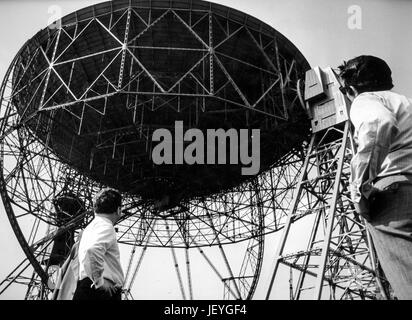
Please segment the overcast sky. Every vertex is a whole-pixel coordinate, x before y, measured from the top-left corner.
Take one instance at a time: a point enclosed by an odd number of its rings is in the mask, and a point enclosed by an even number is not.
[[[412,71],[412,34],[410,24],[412,20],[412,1],[404,0],[262,0],[217,0],[216,2],[245,12],[262,20],[279,31],[295,44],[312,66],[318,65],[335,67],[343,61],[362,54],[376,55],[386,60],[393,70],[394,90],[412,97],[411,75]],[[6,69],[21,46],[38,31],[46,26],[51,18],[50,7],[56,4],[60,6],[64,15],[76,10],[102,1],[77,0],[49,1],[7,1],[1,0],[0,5],[0,75],[2,79]],[[0,202],[0,281],[12,270],[23,256],[20,248],[11,230],[3,208]],[[361,28],[350,28],[353,24],[353,11],[348,10],[354,5],[361,9]],[[267,281],[270,274],[271,261],[263,265],[262,282]],[[162,266],[158,264],[159,260],[154,253],[152,265],[158,272],[162,272]],[[0,298],[21,298],[17,292],[13,291]],[[266,249],[270,261],[270,252],[275,251],[275,242]],[[256,294],[259,299],[263,297],[263,289]],[[287,293],[276,297],[288,298]],[[173,298],[165,293],[164,297]]]

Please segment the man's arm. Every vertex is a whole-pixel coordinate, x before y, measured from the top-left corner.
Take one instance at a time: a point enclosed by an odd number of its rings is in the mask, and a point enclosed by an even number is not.
[[[95,231],[93,238],[85,253],[85,257],[86,261],[85,266],[87,273],[91,275],[93,283],[92,286],[99,288],[103,286],[104,282],[103,278],[104,264],[104,257],[107,250],[114,241],[116,241],[112,228],[109,226],[104,225],[100,225]]]
[[[396,119],[394,114],[384,106],[383,102],[376,96],[372,94],[357,97],[351,107],[351,120],[355,128],[355,139],[358,145],[358,149],[356,154],[351,161],[351,197],[355,204],[360,204],[362,197],[368,198],[372,191],[372,182],[377,176],[384,160],[388,154],[393,139],[399,131]]]

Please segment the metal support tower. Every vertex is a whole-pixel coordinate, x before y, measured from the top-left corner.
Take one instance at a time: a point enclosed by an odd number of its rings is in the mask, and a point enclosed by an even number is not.
[[[317,69],[309,71],[306,77],[306,88],[305,97],[308,112],[311,117],[313,134],[308,148],[303,166],[290,208],[286,223],[275,256],[275,265],[266,298],[270,298],[274,282],[292,269],[289,284],[292,299],[374,299],[387,297],[380,277],[373,247],[363,219],[354,209],[349,192],[350,160],[355,151],[355,146],[348,117],[348,104],[339,91],[339,83],[331,68],[323,70]],[[302,212],[306,212],[305,217],[301,217]],[[281,265],[287,266],[283,271]],[[299,223],[296,218],[299,212]],[[318,93],[309,92],[313,89]]]

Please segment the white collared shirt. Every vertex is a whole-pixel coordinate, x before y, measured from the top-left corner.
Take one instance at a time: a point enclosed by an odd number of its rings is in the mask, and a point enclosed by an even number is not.
[[[358,147],[356,155],[352,158],[351,165],[351,197],[354,202],[359,203],[362,193],[367,199],[372,191],[372,182],[378,177],[383,177],[398,174],[412,174],[412,100],[402,95],[389,91],[379,91],[377,92],[366,92],[359,95],[355,98],[351,106],[350,117],[355,129],[354,136],[354,140]]]
[[[122,286],[124,279],[122,268],[120,262],[120,254],[115,231],[113,224],[108,218],[98,215],[96,215],[93,221],[84,229],[80,243],[78,256],[79,258],[79,280],[89,277],[97,288],[101,287],[103,284],[103,279],[109,280],[117,286]]]

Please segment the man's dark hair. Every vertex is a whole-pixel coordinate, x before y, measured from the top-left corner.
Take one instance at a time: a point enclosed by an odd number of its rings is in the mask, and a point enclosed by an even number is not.
[[[107,189],[103,189],[95,196],[94,203],[94,207],[95,213],[106,214],[111,214],[117,212],[118,208],[121,207],[122,199],[122,197],[120,193],[114,189],[106,188]]]
[[[346,89],[352,86],[360,93],[365,92],[389,90],[393,88],[392,73],[390,68],[387,63],[383,60],[374,56],[362,55],[345,62],[339,67],[341,80],[344,80]]]

